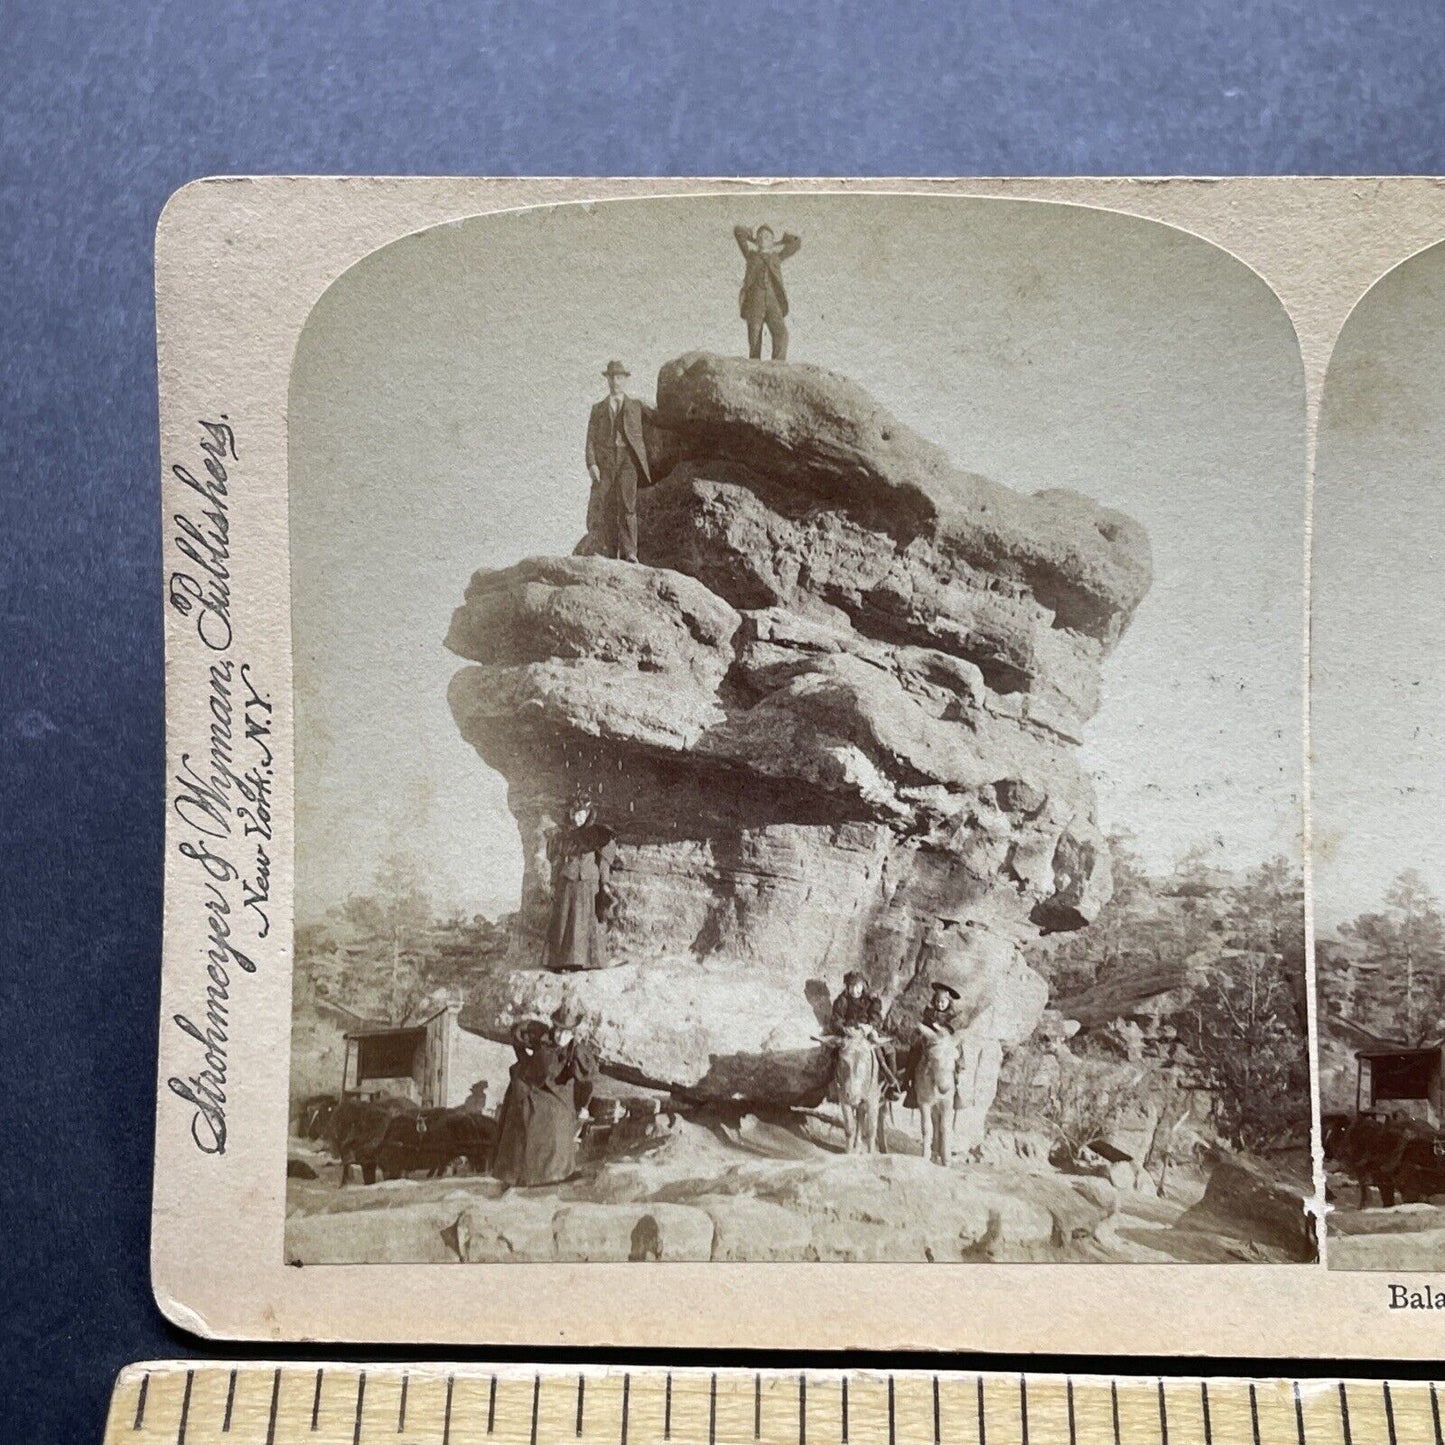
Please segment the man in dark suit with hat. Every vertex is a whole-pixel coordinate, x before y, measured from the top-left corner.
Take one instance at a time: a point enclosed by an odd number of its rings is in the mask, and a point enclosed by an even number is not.
[[[643,425],[651,410],[626,394],[625,383],[630,374],[622,362],[613,358],[602,372],[608,383],[608,395],[592,407],[588,423],[585,456],[592,487],[587,520],[590,548],[594,554],[637,562],[637,528],[636,505],[639,484],[651,484]]]
[[[785,319],[788,314],[789,305],[782,275],[782,262],[797,252],[802,242],[798,236],[786,232],[778,242],[771,228],[764,224],[754,231],[740,224],[734,228],[735,239],[745,258],[745,272],[739,298],[740,314],[747,324],[750,358],[761,359],[762,330],[766,324],[771,337],[771,360],[786,361],[789,334]]]

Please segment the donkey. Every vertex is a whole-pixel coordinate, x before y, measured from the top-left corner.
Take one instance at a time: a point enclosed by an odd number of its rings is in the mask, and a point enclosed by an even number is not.
[[[921,1034],[913,1084],[915,1100],[920,1113],[923,1156],[944,1167],[950,1163],[960,1056],[963,1040],[947,1031],[924,1028]]]
[[[842,1113],[846,1153],[876,1153],[880,1134],[880,1102],[881,1094],[880,1071],[875,1043],[864,1032],[849,1028],[837,1042],[834,1072],[834,1088]]]

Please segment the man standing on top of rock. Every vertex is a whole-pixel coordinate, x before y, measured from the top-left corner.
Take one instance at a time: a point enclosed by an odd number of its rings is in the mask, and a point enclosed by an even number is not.
[[[592,407],[587,428],[585,458],[592,485],[587,518],[589,549],[593,554],[637,562],[637,493],[639,484],[651,484],[643,424],[651,412],[640,401],[625,394],[625,383],[630,373],[620,360],[609,360],[603,372],[608,384],[608,395]]]
[[[745,272],[739,298],[741,316],[747,324],[750,358],[761,359],[763,326],[767,326],[771,339],[771,360],[786,361],[789,332],[785,321],[789,308],[782,275],[782,262],[797,252],[801,245],[800,237],[786,231],[780,241],[776,241],[771,227],[763,224],[754,231],[740,224],[734,227],[735,238],[745,258]]]

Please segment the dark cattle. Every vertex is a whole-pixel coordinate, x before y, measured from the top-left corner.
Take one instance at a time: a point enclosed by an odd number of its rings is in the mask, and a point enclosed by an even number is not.
[[[1354,1121],[1354,1116],[1347,1113],[1323,1112],[1321,1116],[1321,1131],[1323,1151],[1326,1160],[1338,1160],[1338,1143]]]
[[[447,1164],[464,1160],[474,1173],[485,1173],[489,1169],[499,1130],[498,1122],[481,1111],[458,1108],[445,1111],[443,1129],[448,1155]]]
[[[1442,1144],[1435,1132],[1420,1121],[1408,1119],[1380,1119],[1366,1114],[1353,1119],[1331,1116],[1322,1121],[1324,1153],[1360,1184],[1360,1208],[1368,1208],[1370,1187],[1377,1188],[1383,1207],[1394,1207],[1399,1195],[1406,1202],[1418,1202],[1437,1192],[1445,1192],[1445,1161],[1435,1152]]]
[[[301,1138],[318,1139],[326,1137],[330,1116],[340,1101],[336,1094],[317,1094],[302,1100],[298,1110],[297,1133]]]
[[[393,1128],[393,1121],[410,1124],[420,1112],[416,1104],[404,1099],[386,1097],[374,1100],[363,1100],[349,1097],[340,1101],[331,1112],[328,1127],[328,1139],[341,1164],[339,1185],[346,1185],[352,1165],[358,1166],[365,1184],[374,1183],[377,1176],[379,1157]]]
[[[1397,1176],[1400,1191],[1407,1202],[1423,1201],[1439,1194],[1445,1194],[1445,1140],[1436,1134],[1429,1137],[1416,1137],[1409,1140],[1404,1148]]]
[[[341,1163],[340,1184],[346,1184],[352,1164],[360,1170],[364,1184],[374,1183],[377,1177],[397,1179],[421,1170],[434,1179],[463,1159],[475,1172],[486,1172],[495,1142],[498,1124],[485,1113],[486,1086],[480,1082],[462,1107],[421,1109],[406,1098],[385,1097],[370,1101],[347,1097],[330,1109],[326,1134]]]
[[[432,1108],[422,1110],[414,1117],[396,1117],[389,1121],[385,1136],[377,1152],[376,1163],[384,1178],[398,1178],[422,1170],[428,1178],[440,1178],[454,1165],[465,1161],[475,1172],[484,1172],[489,1165],[497,1133],[497,1122],[481,1112],[462,1108]]]

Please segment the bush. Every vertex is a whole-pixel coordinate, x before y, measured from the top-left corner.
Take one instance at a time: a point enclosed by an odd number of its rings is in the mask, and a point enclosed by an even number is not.
[[[1077,1163],[1088,1146],[1146,1108],[1159,1089],[1156,1072],[1144,1066],[1097,1055],[1077,1056],[1065,1049],[1053,1050],[1031,1041],[1011,1051],[1001,1074],[996,1103],[1010,1114],[1015,1124],[1044,1130],[1069,1162]]]

